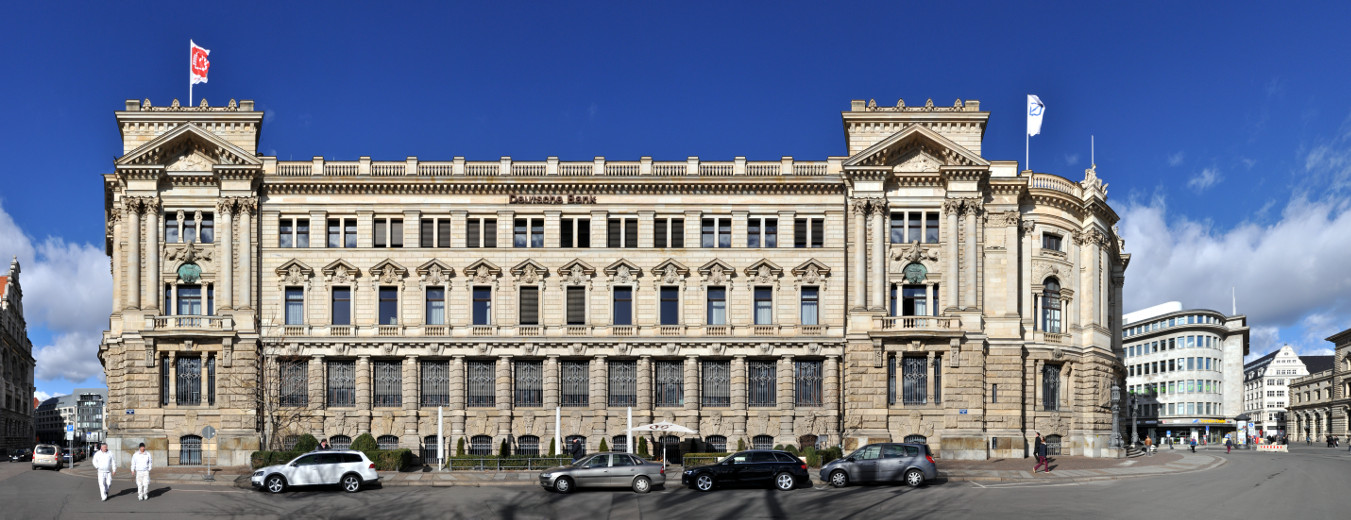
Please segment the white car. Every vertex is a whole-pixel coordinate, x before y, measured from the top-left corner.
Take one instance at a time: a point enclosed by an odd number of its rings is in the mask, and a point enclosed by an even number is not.
[[[270,466],[256,470],[251,477],[252,485],[272,493],[280,493],[289,487],[298,486],[327,485],[340,485],[343,490],[350,493],[359,491],[364,484],[378,482],[380,478],[373,463],[361,451],[347,450],[331,450],[310,452],[300,456],[286,464]]]

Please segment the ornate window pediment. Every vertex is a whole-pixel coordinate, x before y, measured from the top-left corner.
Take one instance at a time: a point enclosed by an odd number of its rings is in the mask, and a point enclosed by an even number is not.
[[[464,275],[470,278],[475,283],[491,283],[501,276],[502,269],[483,258],[467,266],[464,271]]]
[[[292,259],[281,265],[274,271],[278,277],[279,281],[279,285],[283,287],[287,286],[306,285],[315,272],[312,268],[296,259]]]
[[[532,259],[528,259],[509,269],[511,274],[519,284],[529,285],[542,283],[544,279],[549,276],[549,270],[545,267]]]
[[[343,285],[352,284],[360,275],[360,270],[356,267],[345,260],[339,259],[323,267],[321,271],[330,284]]]
[[[789,271],[796,277],[799,284],[804,285],[819,285],[824,286],[831,271],[830,267],[814,259],[810,259]]]
[[[119,166],[167,165],[166,170],[181,171],[211,171],[214,165],[236,165],[261,166],[262,160],[235,145],[192,123],[182,123],[177,127],[136,148],[115,162]]]
[[[592,266],[579,259],[576,259],[568,263],[558,270],[559,275],[563,278],[563,284],[568,285],[582,285],[587,283],[595,273],[596,271]]]
[[[663,285],[680,285],[690,273],[690,269],[683,264],[673,259],[669,259],[657,265],[652,271],[654,279],[654,284]]]
[[[636,283],[638,278],[642,276],[642,270],[634,264],[624,259],[621,259],[604,268],[603,272],[610,277],[612,284],[618,284],[622,285],[627,284]]]
[[[389,284],[395,284],[407,276],[408,270],[404,267],[391,259],[385,259],[368,270],[375,279],[372,283]]]
[[[698,271],[703,279],[705,285],[720,285],[729,283],[735,275],[735,269],[719,259],[714,259],[700,267]]]
[[[454,277],[454,268],[436,259],[433,259],[417,267],[416,272],[423,284],[434,286],[447,284],[450,278]]]
[[[776,282],[783,275],[783,269],[766,258],[756,262],[743,271],[748,278],[748,283],[753,284],[771,284]]]

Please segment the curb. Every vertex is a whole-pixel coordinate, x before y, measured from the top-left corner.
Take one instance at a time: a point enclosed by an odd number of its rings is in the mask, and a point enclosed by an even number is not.
[[[1116,475],[1106,475],[1079,477],[1035,477],[1029,478],[996,476],[954,475],[939,470],[938,477],[946,479],[950,482],[1001,483],[1035,483],[1046,484],[1094,482],[1166,475],[1185,474],[1214,469],[1228,463],[1227,459],[1212,456],[1215,460],[1208,464],[1189,469],[1173,471],[1162,471],[1143,473],[1135,473]]]

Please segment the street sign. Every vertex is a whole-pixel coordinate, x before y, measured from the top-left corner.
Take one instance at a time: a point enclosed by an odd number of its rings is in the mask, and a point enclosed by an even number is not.
[[[205,439],[211,439],[215,437],[216,431],[212,426],[205,426],[202,431],[202,437]]]
[[[134,409],[127,409],[126,412],[127,415],[134,415]]]
[[[74,426],[72,425],[66,425],[66,430],[64,430],[68,433],[70,433],[74,431]]]
[[[968,414],[968,409],[960,409],[959,412],[959,414],[963,415]]]

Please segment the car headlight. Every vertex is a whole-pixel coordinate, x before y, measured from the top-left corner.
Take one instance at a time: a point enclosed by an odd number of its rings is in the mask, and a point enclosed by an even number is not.
[[[258,471],[253,474],[254,477],[259,477],[263,476],[263,471]]]
[[[552,474],[548,473],[543,473],[542,475],[541,473],[541,478],[551,478],[552,476]]]

